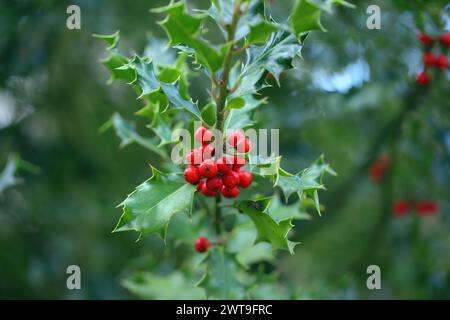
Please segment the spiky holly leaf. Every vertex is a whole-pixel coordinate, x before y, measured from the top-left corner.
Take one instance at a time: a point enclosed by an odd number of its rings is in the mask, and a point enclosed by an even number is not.
[[[181,94],[178,81],[171,83],[167,83],[160,81],[156,75],[154,66],[152,61],[148,59],[135,56],[128,64],[120,68],[118,68],[123,70],[132,69],[136,71],[136,79],[130,83],[136,85],[140,88],[141,93],[139,98],[148,98],[149,95],[156,94],[163,92],[172,106],[177,109],[184,109],[197,117],[197,118],[202,119],[198,105],[191,100],[193,99],[186,100]]]
[[[190,216],[192,211],[193,196],[195,191],[195,186],[186,183],[180,174],[165,174],[152,167],[153,174],[151,178],[143,183],[120,204],[123,208],[123,213],[114,231],[114,232],[135,230],[140,233],[140,237],[150,234],[156,233],[165,239],[167,228],[173,215],[179,213],[184,213]]]
[[[246,45],[250,45],[258,43],[262,43],[266,41],[269,36],[273,33],[279,30],[279,28],[276,24],[265,21],[261,21],[255,25],[250,26],[250,31],[246,37]]]
[[[280,31],[276,33],[272,33],[266,44],[262,46],[251,46],[247,51],[247,59],[245,65],[239,78],[240,83],[248,83],[247,77],[253,79],[256,77],[256,83],[260,82],[261,78],[266,75],[264,71],[271,73],[278,82],[280,74],[284,71],[293,68],[293,61],[300,53],[302,47],[297,38],[288,32],[286,31]],[[255,80],[251,83],[255,85]]]
[[[279,196],[274,196],[272,201],[268,209],[271,215],[276,221],[280,221],[285,219],[304,220],[310,220],[311,216],[307,213],[301,210],[301,207],[298,202],[290,205],[285,205],[281,203]]]
[[[126,279],[122,280],[122,285],[133,294],[142,299],[167,300],[172,299],[177,300],[204,299],[205,295],[202,289],[195,287],[195,283],[179,271],[174,271],[170,273],[163,275],[154,274],[149,272],[139,272]]]
[[[274,256],[272,248],[270,244],[265,242],[260,242],[255,244],[255,242],[257,235],[256,231],[251,222],[243,222],[235,227],[232,232],[230,238],[227,242],[226,251],[236,255],[236,259],[240,264],[246,268],[255,263],[265,261],[269,262],[274,260]]]
[[[238,265],[235,260],[233,255],[226,253],[223,247],[212,247],[207,254],[203,262],[206,266],[205,273],[204,275],[197,285],[205,290],[205,292],[208,298],[233,300],[238,299],[243,299],[245,295],[245,287],[238,279]]]
[[[163,13],[167,14],[166,18],[159,23],[165,30],[169,38],[169,45],[174,46],[181,44],[185,44],[193,49],[198,63],[204,66],[213,73],[221,68],[224,57],[223,50],[218,50],[213,46],[201,38],[202,26],[203,22],[207,15],[205,14],[188,14],[184,0],[175,3],[173,2],[166,6],[152,10],[152,12],[159,13]]]
[[[138,134],[135,127],[134,123],[130,122],[126,120],[118,113],[114,113],[110,120],[107,121],[100,129],[101,132],[103,132],[110,128],[114,128],[116,135],[121,139],[120,148],[123,148],[128,145],[135,143],[159,155],[164,158],[168,156],[163,149],[157,147],[158,145],[157,141],[153,138],[145,138]]]
[[[294,249],[297,243],[288,240],[288,235],[293,227],[292,220],[291,218],[276,220],[276,218],[271,215],[269,209],[271,198],[264,198],[257,200],[251,200],[239,202],[236,206],[237,209],[247,215],[253,222],[257,230],[257,242],[262,241],[266,241],[271,243],[273,249],[280,249],[289,251],[292,254],[294,254]]]
[[[257,100],[250,95],[243,97],[245,105],[239,109],[231,109],[225,121],[224,126],[224,133],[228,130],[241,129],[251,126],[253,123],[251,116],[254,110],[260,106],[265,103],[265,99]]]
[[[274,186],[280,187],[287,201],[292,194],[297,193],[301,199],[304,193],[313,197],[316,204],[317,209],[320,215],[320,206],[318,196],[318,190],[323,189],[322,179],[325,173],[336,175],[336,174],[329,164],[325,163],[323,156],[322,156],[309,167],[294,175],[280,168],[278,172]]]
[[[116,80],[122,80],[128,83],[134,80],[136,74],[131,70],[124,70],[118,69],[128,63],[128,59],[124,56],[118,51],[117,46],[119,39],[119,33],[118,30],[115,34],[107,35],[94,34],[93,37],[103,40],[110,45],[106,50],[110,53],[108,56],[100,61],[109,71],[111,75],[108,84]]]
[[[343,0],[328,0],[321,3],[310,0],[297,0],[290,18],[290,24],[293,31],[295,35],[301,37],[304,33],[317,30],[322,31],[326,31],[321,22],[321,14],[322,10],[329,12],[331,12],[332,5],[335,4],[353,8],[355,6]]]

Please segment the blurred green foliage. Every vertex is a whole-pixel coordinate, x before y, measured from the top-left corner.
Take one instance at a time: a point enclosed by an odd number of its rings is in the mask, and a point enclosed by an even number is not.
[[[281,76],[282,87],[267,88],[264,93],[269,99],[258,115],[263,128],[280,128],[281,152],[288,170],[305,167],[323,152],[340,176],[327,182],[328,190],[320,195],[326,208],[322,217],[299,223],[294,238],[301,242],[294,257],[286,255],[272,263],[270,256],[264,268],[277,271],[282,281],[278,293],[263,287],[256,288],[252,296],[259,298],[450,298],[450,200],[450,108],[448,71],[433,83],[430,92],[415,91],[414,78],[421,65],[421,48],[416,36],[419,27],[435,36],[445,29],[441,17],[446,1],[357,1],[355,10],[339,9],[323,16],[323,24],[329,33],[311,33],[303,52],[304,60],[298,62],[300,69]],[[119,140],[111,130],[99,135],[99,129],[116,111],[129,120],[140,107],[131,89],[117,84],[105,86],[109,74],[98,60],[104,56],[102,44],[91,37],[93,33],[108,34],[120,29],[122,51],[133,55],[131,48],[156,55],[165,44],[157,41],[164,34],[147,11],[167,1],[74,1],[82,10],[82,30],[68,30],[65,25],[67,2],[52,0],[0,1],[0,171],[6,166],[8,155],[13,153],[40,168],[40,175],[18,172],[25,183],[5,190],[0,198],[0,298],[82,298],[87,299],[132,298],[130,291],[143,298],[200,297],[202,293],[192,287],[176,270],[188,270],[196,277],[195,254],[177,249],[165,250],[160,238],[150,237],[135,244],[133,234],[110,234],[121,212],[114,208],[128,192],[150,175],[149,163],[163,169],[161,158],[135,144],[119,149]],[[401,219],[392,218],[391,203],[400,198],[431,199],[439,202],[440,210],[438,216],[421,218],[413,214]],[[367,165],[382,153],[391,155],[391,167],[381,185],[374,185],[367,176]],[[66,267],[72,264],[80,265],[82,273],[82,291],[71,291],[66,288]],[[366,267],[372,264],[380,265],[382,274],[382,290],[369,291],[366,286]],[[382,11],[382,30],[366,29],[366,6],[377,3]],[[281,19],[291,10],[292,1],[276,0],[270,9],[275,19]],[[193,75],[190,94],[202,102],[207,93],[200,76]],[[171,226],[171,237],[192,232],[175,221]],[[152,137],[152,131],[142,129],[141,136]],[[196,7],[209,7],[205,1],[196,1]],[[255,270],[255,276],[264,277],[264,270]],[[399,118],[410,103],[415,106]]]

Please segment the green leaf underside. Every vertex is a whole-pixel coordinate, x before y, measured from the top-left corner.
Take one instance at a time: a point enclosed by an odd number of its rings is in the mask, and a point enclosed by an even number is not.
[[[264,71],[270,72],[279,83],[279,75],[284,71],[293,68],[292,64],[295,57],[299,56],[302,47],[295,36],[285,31],[281,31],[272,34],[265,45],[261,46],[252,46],[247,51],[247,60],[240,76],[242,83],[247,83],[246,78],[255,79],[257,84],[260,80],[264,75]],[[254,79],[252,83],[256,83]]]
[[[121,117],[121,115],[117,113],[114,113],[111,119],[109,124],[114,128],[116,135],[121,139],[120,148],[122,148],[133,143],[138,144],[147,149],[163,157],[167,156],[163,149],[157,147],[157,142],[152,138],[145,138],[140,135],[136,132],[135,125]]]
[[[134,69],[136,72],[136,79],[130,84],[137,84],[141,90],[140,98],[157,93],[161,90],[165,95],[172,106],[177,109],[184,109],[194,115],[199,119],[201,119],[200,111],[197,104],[191,100],[187,100],[183,98],[180,92],[178,82],[172,83],[166,83],[162,82],[157,78],[152,61],[138,56],[135,56],[131,62],[125,66],[121,67],[121,69]]]
[[[204,275],[197,285],[205,290],[205,292],[208,298],[219,299],[231,299],[229,300],[243,299],[245,295],[245,286],[237,280],[238,264],[232,255],[228,253],[221,247],[214,247],[209,250],[203,262],[206,266],[205,274]]]
[[[251,114],[254,110],[260,106],[265,103],[265,100],[257,100],[250,95],[244,97],[245,102],[245,106],[239,109],[231,109],[229,114],[224,124],[224,131],[238,129],[243,129],[250,126],[254,124],[253,120],[251,118]]]
[[[224,57],[222,51],[217,49],[200,37],[203,22],[206,17],[206,14],[200,14],[192,15],[187,13],[185,1],[181,1],[169,4],[168,6],[163,7],[152,10],[154,12],[167,14],[166,18],[159,23],[169,36],[169,45],[174,46],[184,44],[194,49],[197,62],[205,67],[213,73],[221,68]]]
[[[271,243],[273,249],[280,249],[289,251],[292,254],[294,254],[294,249],[297,243],[287,239],[289,232],[293,229],[292,218],[276,221],[271,215],[269,209],[271,198],[262,199],[253,201],[251,200],[239,202],[236,207],[240,211],[247,215],[253,222],[257,230],[257,242],[264,241]]]
[[[272,247],[269,243],[263,242],[255,243],[257,235],[255,228],[251,222],[246,223],[244,222],[235,227],[230,238],[227,242],[226,251],[236,255],[236,259],[243,267],[247,268],[252,264],[265,261],[270,262],[275,259],[273,252]]]
[[[140,272],[129,278],[122,280],[123,286],[136,296],[142,299],[161,300],[168,300],[179,299],[183,300],[198,299],[204,299],[205,297],[203,290],[199,288],[195,287],[195,283],[190,282],[180,271],[175,271],[163,276],[147,272]]]
[[[140,237],[155,233],[165,239],[167,228],[173,215],[179,213],[184,213],[191,217],[193,197],[195,190],[195,186],[186,183],[181,175],[171,174],[164,174],[152,167],[153,176],[148,180],[136,188],[134,192],[127,197],[121,205],[123,208],[123,213],[114,231],[126,231],[133,230],[140,233]]]

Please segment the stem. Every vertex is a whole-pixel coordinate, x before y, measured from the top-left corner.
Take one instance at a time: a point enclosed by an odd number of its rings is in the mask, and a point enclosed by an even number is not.
[[[229,94],[228,85],[230,72],[232,64],[233,52],[233,48],[235,40],[235,36],[236,30],[241,14],[240,8],[241,0],[236,0],[231,24],[229,26],[227,40],[230,46],[228,49],[224,59],[221,76],[218,82],[219,90],[219,94],[216,100],[217,110],[216,117],[216,128],[221,132],[222,132],[225,118],[226,110],[225,110],[227,98]],[[222,225],[222,212],[220,204],[221,200],[221,195],[219,192],[215,199],[214,222],[214,227],[217,234],[219,237],[221,235],[223,230]],[[221,142],[223,138],[221,133],[220,140]]]

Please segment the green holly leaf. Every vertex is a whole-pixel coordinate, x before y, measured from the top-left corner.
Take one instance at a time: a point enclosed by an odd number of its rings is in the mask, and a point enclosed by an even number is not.
[[[201,120],[201,115],[197,104],[190,99],[188,100],[183,97],[180,91],[179,81],[172,83],[166,83],[159,80],[155,73],[155,69],[152,61],[138,56],[135,56],[133,60],[129,62],[126,66],[121,67],[120,69],[134,69],[136,72],[136,79],[131,84],[138,85],[141,91],[140,98],[146,97],[159,92],[164,93],[171,105],[176,109],[184,109],[194,115]]]
[[[264,43],[271,34],[279,30],[279,28],[277,24],[266,22],[268,21],[261,21],[255,25],[250,26],[250,30],[246,37],[246,45],[250,45],[258,43]]]
[[[265,20],[265,4],[264,0],[245,0],[241,6],[241,8],[245,13],[238,23],[236,30],[235,40],[238,41],[247,36],[251,31],[252,27]],[[213,0],[210,9],[205,12],[217,23],[225,38],[227,37],[227,26],[231,24],[235,3],[235,1],[229,0]]]
[[[257,108],[266,102],[266,99],[257,100],[250,95],[243,97],[245,101],[245,106],[239,109],[231,109],[228,115],[224,124],[224,131],[238,129],[243,129],[250,126],[254,124],[253,120],[251,119],[251,115],[254,111]]]
[[[135,79],[135,71],[127,69],[125,70],[118,69],[128,63],[128,59],[124,56],[118,51],[117,46],[119,39],[119,32],[117,31],[116,33],[109,35],[104,35],[94,34],[93,37],[103,40],[110,45],[106,50],[110,53],[108,56],[100,61],[109,71],[111,75],[108,84],[116,80],[122,80],[128,83]]]
[[[272,200],[268,210],[273,218],[273,219],[277,221],[281,221],[286,219],[303,220],[310,220],[311,216],[307,213],[301,210],[299,203],[295,203],[290,205],[286,205],[282,204],[278,196],[274,196]]]
[[[131,144],[135,143],[159,155],[164,158],[168,157],[164,150],[158,147],[158,143],[152,138],[145,138],[138,134],[134,124],[122,118],[120,114],[114,113],[110,120],[105,123],[100,129],[100,132],[105,132],[108,128],[114,128],[116,135],[121,139],[120,148],[123,148]]]
[[[123,213],[114,231],[115,232],[133,230],[139,232],[140,238],[146,235],[157,233],[165,240],[168,226],[174,214],[180,213],[184,213],[191,217],[193,198],[195,190],[195,186],[186,183],[180,174],[165,174],[152,167],[153,176],[142,184],[121,203],[123,209]]]
[[[169,123],[170,119],[167,119],[165,115],[160,112],[159,103],[153,108],[152,117],[152,122],[148,127],[160,138],[160,142],[158,148],[165,145],[169,144],[173,142],[172,137],[172,129]]]
[[[270,242],[274,250],[275,249],[280,249],[289,251],[292,254],[294,254],[294,249],[297,243],[288,240],[288,233],[293,229],[292,219],[290,218],[279,220],[272,216],[269,210],[271,198],[265,198],[257,200],[251,200],[239,202],[236,206],[237,209],[247,215],[253,222],[257,230],[257,242],[264,241]]]
[[[297,0],[297,1],[293,9],[293,12],[290,18],[290,24],[293,31],[296,36],[301,37],[304,33],[317,30],[322,31],[326,31],[321,22],[321,12],[324,11],[331,12],[332,5],[335,4],[353,8],[355,6],[343,0],[329,0],[322,3],[315,2],[311,0]]]
[[[304,193],[314,198],[318,212],[320,213],[320,206],[318,198],[318,190],[324,189],[322,182],[323,176],[327,173],[333,175],[337,175],[329,165],[324,162],[323,156],[322,156],[309,167],[294,175],[280,168],[278,171],[277,177],[274,186],[280,187],[287,202],[292,194],[297,193],[301,200]]]
[[[237,97],[230,99],[227,103],[226,108],[231,109],[240,109],[245,106],[245,100],[241,97]]]
[[[235,227],[232,232],[230,239],[228,240],[226,249],[228,253],[236,254],[236,259],[243,267],[248,268],[253,264],[265,261],[270,262],[274,260],[274,256],[272,248],[270,244],[265,242],[261,242],[254,244],[257,236],[255,229],[251,223],[242,223]]]
[[[133,294],[142,299],[161,300],[181,300],[204,299],[205,295],[202,289],[195,287],[195,282],[191,281],[179,271],[174,271],[170,273],[162,276],[148,272],[139,272],[128,278],[121,281],[122,285]]]
[[[239,273],[238,266],[233,256],[225,251],[222,247],[212,247],[207,254],[203,262],[206,266],[205,273],[204,275],[197,285],[204,289],[208,298],[227,300],[234,300],[243,299],[245,295],[245,288],[238,278]]]
[[[114,32],[116,33],[110,34],[103,34],[105,35],[97,34],[96,34],[91,35],[95,38],[97,38],[105,41],[110,46],[106,49],[109,50],[116,48],[120,37],[120,35],[119,31]]]
[[[202,108],[201,113],[202,117],[206,124],[210,125],[208,126],[212,126],[215,124],[216,120],[216,107],[215,103],[211,102]]]
[[[302,47],[297,38],[288,32],[284,31],[280,31],[276,33],[272,33],[266,44],[262,46],[251,46],[247,51],[247,61],[238,80],[239,82],[244,84],[250,82],[244,78],[252,79],[253,84],[258,83],[265,76],[265,72],[270,72],[279,83],[279,75],[284,71],[293,68],[293,61],[300,53]]]
[[[169,38],[169,45],[174,46],[184,44],[192,48],[195,52],[195,56],[198,63],[204,66],[213,73],[221,68],[224,57],[222,50],[218,50],[213,46],[201,38],[202,26],[203,22],[207,15],[205,14],[189,14],[186,9],[185,1],[181,1],[174,3],[174,2],[164,7],[153,9],[152,12],[159,13],[163,13],[167,14],[166,18],[159,23],[166,32]]]
[[[308,0],[298,0],[295,5],[292,14],[290,18],[290,23],[294,33],[295,33],[296,37],[305,32],[308,32],[316,30],[326,31],[326,29],[322,26],[320,18],[321,18],[321,7],[317,4],[312,1]]]

